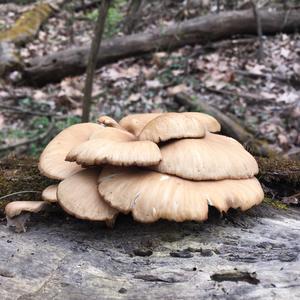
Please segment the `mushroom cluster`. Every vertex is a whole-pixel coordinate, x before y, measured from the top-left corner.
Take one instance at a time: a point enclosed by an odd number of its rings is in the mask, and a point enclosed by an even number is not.
[[[118,213],[131,213],[134,219],[140,222],[148,223],[163,219],[179,222],[186,221],[202,221],[208,219],[208,206],[213,206],[222,213],[230,208],[246,210],[260,203],[264,196],[259,181],[254,177],[258,172],[258,166],[253,156],[244,149],[242,145],[233,139],[216,133],[222,128],[216,119],[206,114],[195,112],[135,114],[125,117],[119,123],[107,116],[99,117],[98,124],[86,123],[74,125],[60,132],[46,147],[40,157],[39,170],[44,176],[61,181],[56,185],[51,185],[42,192],[43,202],[13,202],[7,205],[6,214],[10,222],[23,211],[36,212],[45,208],[45,203],[57,202],[66,212],[80,219],[105,222],[109,226],[113,226]]]

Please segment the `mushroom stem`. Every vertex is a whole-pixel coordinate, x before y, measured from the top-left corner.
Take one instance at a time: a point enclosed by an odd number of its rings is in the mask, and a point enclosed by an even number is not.
[[[16,232],[26,232],[26,228],[25,225],[28,220],[29,220],[30,216],[30,212],[35,213],[37,213],[43,210],[45,210],[48,205],[48,203],[44,201],[15,201],[8,204],[7,204],[5,208],[5,212],[7,220],[7,226],[10,227],[12,226],[16,228]],[[25,214],[23,213],[26,212]]]

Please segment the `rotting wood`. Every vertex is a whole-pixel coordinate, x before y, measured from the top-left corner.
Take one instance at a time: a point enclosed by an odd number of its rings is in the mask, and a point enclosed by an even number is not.
[[[98,68],[104,65],[126,58],[149,53],[160,50],[168,51],[174,49],[187,45],[201,44],[204,45],[210,42],[229,38],[234,35],[252,34],[256,34],[256,22],[252,10],[243,11],[225,12],[216,15],[209,15],[193,19],[163,28],[159,28],[150,32],[134,34],[129,36],[119,37],[112,39],[103,42],[98,54],[97,63]],[[23,84],[32,85],[44,85],[51,82],[58,82],[65,77],[78,75],[84,73],[86,69],[89,47],[80,47],[57,52],[44,57],[39,57],[29,60],[23,72]],[[282,29],[282,23],[285,17],[285,11],[275,11],[260,10],[261,21],[264,34],[274,34],[280,32],[293,32],[300,28],[300,10],[291,10],[284,27]]]
[[[13,26],[7,30],[0,32],[0,42],[17,43],[24,43],[33,38],[37,33],[42,24],[45,22],[54,11],[53,7],[47,3],[40,3],[30,10],[23,13]]]

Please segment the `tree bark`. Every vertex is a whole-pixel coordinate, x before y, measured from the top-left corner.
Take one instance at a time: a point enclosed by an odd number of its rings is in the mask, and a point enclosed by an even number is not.
[[[209,42],[228,38],[234,35],[251,34],[256,34],[257,30],[256,21],[252,10],[242,11],[225,12],[217,15],[209,15],[193,19],[174,25],[163,28],[159,28],[151,32],[135,34],[129,36],[119,37],[103,42],[100,48],[97,59],[97,68],[122,59],[160,50],[166,51],[178,48],[185,45],[202,44]],[[50,82],[58,82],[62,79],[68,76],[80,75],[85,72],[87,64],[89,51],[90,47],[81,47],[57,52],[57,53],[43,57],[38,57],[29,61],[23,73],[23,84],[36,85],[44,85]],[[260,11],[261,23],[264,34],[274,34],[278,32],[293,32],[300,28],[300,10],[295,9],[290,12],[286,19],[286,12],[282,10],[278,11],[270,11],[264,10]]]

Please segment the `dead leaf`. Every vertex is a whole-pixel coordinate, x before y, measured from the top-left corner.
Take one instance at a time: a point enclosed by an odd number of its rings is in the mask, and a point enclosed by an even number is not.
[[[179,84],[179,85],[171,87],[168,88],[167,91],[168,96],[173,96],[177,94],[182,92],[186,92],[188,91],[188,87],[184,84]]]

